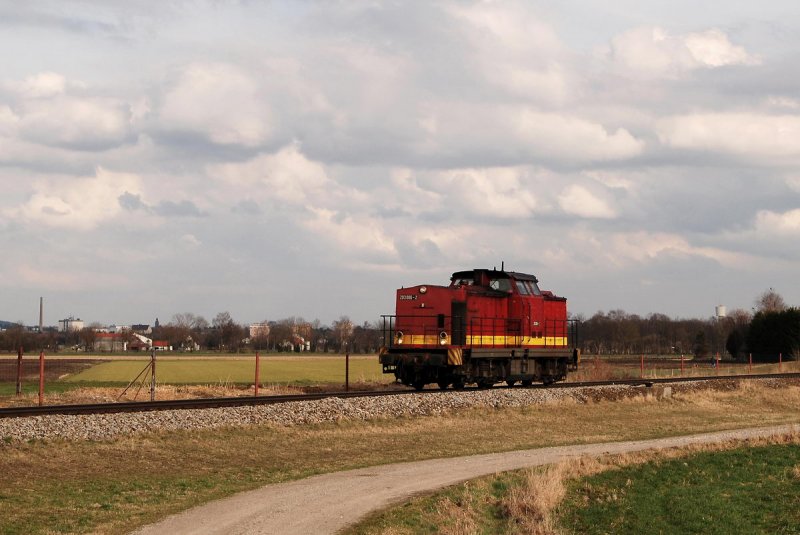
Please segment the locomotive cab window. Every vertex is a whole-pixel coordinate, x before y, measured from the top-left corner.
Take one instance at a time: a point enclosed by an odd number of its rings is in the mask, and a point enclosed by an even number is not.
[[[511,292],[511,284],[509,280],[504,278],[500,279],[491,279],[489,284],[490,288],[500,291]]]

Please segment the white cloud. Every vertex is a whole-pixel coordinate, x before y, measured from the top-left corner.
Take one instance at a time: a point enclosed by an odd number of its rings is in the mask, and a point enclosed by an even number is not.
[[[180,241],[186,249],[195,249],[201,246],[202,242],[193,234],[184,234],[180,239]]]
[[[510,2],[496,3],[483,2],[470,5],[461,4],[448,6],[447,11],[454,20],[455,26],[464,32],[484,80],[491,84],[505,89],[516,95],[551,103],[563,103],[574,91],[578,80],[565,64],[566,51],[554,29],[534,14],[528,5]]]
[[[616,217],[616,211],[610,207],[606,201],[596,196],[586,188],[578,185],[572,185],[565,190],[558,198],[559,205],[564,212],[586,218],[611,219]]]
[[[52,72],[44,72],[29,77],[19,84],[15,84],[18,90],[24,97],[33,98],[50,98],[64,93],[67,85],[67,80],[63,75]]]
[[[699,113],[669,117],[658,121],[656,126],[659,138],[662,143],[677,148],[704,151],[712,151],[753,158],[796,157],[800,156],[800,116],[792,115],[761,115],[753,113]]]
[[[796,209],[781,213],[777,213],[772,211],[766,210],[759,211],[756,216],[755,226],[755,230],[759,233],[791,235],[800,235],[800,209]]]
[[[759,58],[748,53],[743,47],[732,44],[725,33],[717,29],[710,29],[705,31],[680,35],[671,35],[665,30],[656,26],[644,26],[631,29],[612,38],[610,47],[606,54],[616,67],[630,75],[652,78],[675,78],[688,71],[701,68],[714,68],[732,65],[752,65],[761,62]]]
[[[460,200],[464,208],[478,215],[505,218],[520,218],[529,217],[536,209],[537,205],[536,196],[521,184],[520,175],[524,170],[520,168],[485,168],[483,169],[461,169],[443,172],[439,175],[445,182],[448,193],[451,200],[456,199]]]
[[[64,95],[49,99],[40,99],[28,101],[22,105],[18,127],[21,135],[29,141],[46,145],[84,150],[104,150],[124,143],[130,137],[130,109],[127,104],[116,99],[96,98],[77,98]]]
[[[209,166],[209,175],[221,179],[228,184],[238,187],[243,187],[250,191],[256,198],[271,198],[284,202],[300,206],[317,201],[329,195],[335,195],[337,187],[329,178],[323,165],[305,157],[296,145],[290,145],[273,154],[260,155],[244,163],[221,164]],[[236,194],[241,196],[241,189]]]
[[[617,128],[614,132],[610,132],[601,125],[581,118],[527,109],[517,113],[516,131],[520,138],[528,142],[533,152],[543,157],[576,162],[583,162],[613,160],[631,158],[641,153],[644,147],[644,142],[637,139],[623,128]]]
[[[394,241],[384,230],[380,221],[364,215],[344,215],[333,210],[321,208],[311,208],[312,217],[303,220],[302,225],[326,241],[332,240],[338,245],[337,249],[345,253],[337,260],[347,263],[360,260],[368,264],[390,264],[396,262],[396,251]]]
[[[753,257],[745,253],[734,252],[718,247],[709,247],[693,245],[686,237],[674,233],[642,231],[614,233],[610,234],[586,230],[570,232],[571,243],[581,244],[581,251],[593,259],[593,266],[603,269],[626,268],[638,265],[644,265],[666,258],[674,258],[689,259],[694,258],[711,260],[721,265],[742,267],[752,263]]]
[[[719,67],[729,65],[750,65],[759,63],[760,59],[747,53],[743,47],[732,44],[725,33],[718,29],[711,29],[704,32],[687,34],[683,40],[693,59],[700,65],[708,67]]]
[[[766,98],[765,103],[768,107],[774,108],[783,109],[795,110],[800,109],[800,103],[797,99],[785,96],[773,96],[775,95]]]
[[[112,219],[121,212],[122,208],[119,203],[119,197],[127,192],[136,193],[140,191],[140,178],[132,174],[112,172],[98,167],[95,176],[62,180],[42,180],[34,183],[33,187],[34,191],[29,200],[19,207],[6,210],[8,217],[19,218],[32,224],[41,224],[57,228],[67,228],[85,231],[92,230],[102,223]]]
[[[5,105],[0,105],[0,135],[8,135],[13,134],[18,124],[19,119],[9,106]]]
[[[169,131],[184,131],[204,136],[214,144],[256,146],[267,140],[270,133],[270,114],[255,82],[244,70],[234,65],[215,63],[196,63],[184,68],[177,81],[165,94],[159,112],[159,118],[162,128]]]

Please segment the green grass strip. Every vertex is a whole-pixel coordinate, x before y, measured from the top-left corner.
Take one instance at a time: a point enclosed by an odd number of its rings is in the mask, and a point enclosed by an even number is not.
[[[174,360],[156,360],[157,381],[162,384],[252,384],[255,377],[255,359],[243,360],[226,359],[212,360]],[[308,384],[345,382],[345,358],[306,357],[295,359],[276,359],[262,358],[260,366],[260,378],[263,383],[279,383]],[[66,379],[71,382],[96,381],[126,383],[138,375],[148,363],[141,360],[121,360],[101,363]],[[391,377],[383,374],[381,366],[376,358],[365,359],[361,358],[350,360],[350,381],[387,381]]]
[[[656,461],[606,472],[573,483],[560,518],[562,526],[576,533],[598,534],[605,533],[630,534],[660,533],[681,534],[697,533],[712,534],[751,533],[800,533],[800,445],[782,445],[700,453],[688,458],[665,461]]]

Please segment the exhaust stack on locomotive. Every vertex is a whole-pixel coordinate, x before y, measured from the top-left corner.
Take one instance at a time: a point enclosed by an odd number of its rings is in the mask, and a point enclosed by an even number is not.
[[[453,273],[449,286],[420,285],[397,290],[395,315],[383,316],[383,346],[379,357],[385,373],[393,373],[399,382],[420,389],[433,382],[443,389],[451,385],[457,389],[471,383],[486,387],[503,381],[510,385],[520,382],[526,386],[538,381],[549,384],[566,378],[567,371],[577,369],[580,356],[577,346],[577,321],[567,319],[566,298],[555,296],[552,292],[540,290],[536,276],[509,271],[478,269]]]

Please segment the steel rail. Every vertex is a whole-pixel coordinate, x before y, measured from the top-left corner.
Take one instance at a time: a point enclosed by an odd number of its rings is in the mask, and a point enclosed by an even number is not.
[[[454,391],[437,389],[419,390],[396,390],[329,392],[267,396],[250,396],[215,398],[202,398],[152,401],[62,405],[29,406],[0,408],[0,418],[59,415],[76,415],[177,410],[265,405],[301,401],[310,401],[331,398],[350,398],[416,394],[429,394]],[[605,381],[581,382],[561,382],[548,385],[539,384],[528,387],[515,386],[502,388],[522,389],[527,388],[568,388],[618,386],[640,386],[651,387],[656,384],[707,381],[753,379],[783,379],[800,378],[800,373],[780,373],[776,374],[760,374],[684,377],[624,379]],[[490,390],[470,387],[460,391],[468,391]]]

